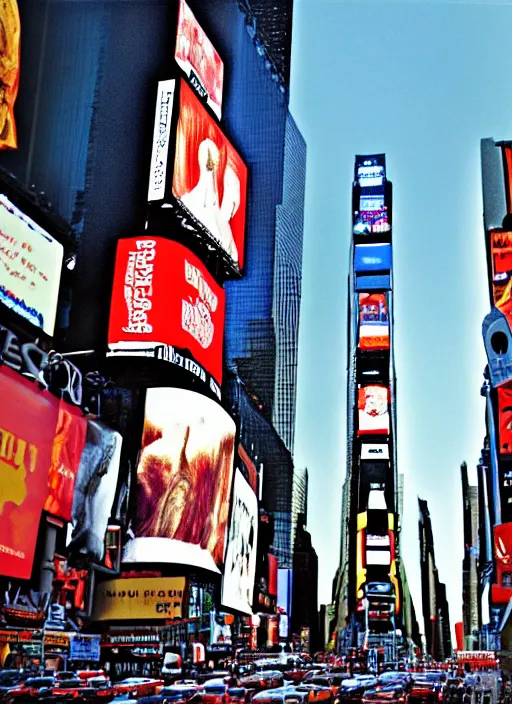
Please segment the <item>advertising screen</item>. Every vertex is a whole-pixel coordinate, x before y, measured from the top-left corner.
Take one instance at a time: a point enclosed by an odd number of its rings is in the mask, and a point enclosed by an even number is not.
[[[390,244],[360,244],[355,246],[354,255],[354,270],[357,273],[372,272],[386,272],[391,270],[392,253]]]
[[[359,348],[363,350],[388,350],[390,347],[389,324],[389,319],[386,294],[382,293],[359,293]]]
[[[182,79],[180,87],[180,110],[177,131],[175,159],[172,188],[173,194],[182,204],[206,229],[213,239],[228,256],[236,267],[243,269],[247,180],[247,168],[238,154],[188,85]]]
[[[140,354],[142,350],[149,350],[164,346],[171,346],[190,351],[193,359],[201,365],[221,384],[222,378],[222,358],[225,306],[225,294],[197,257],[181,244],[159,237],[141,237],[119,240],[117,249],[108,336],[110,353],[123,355]]]
[[[105,550],[105,536],[115,497],[119,472],[122,440],[121,435],[98,420],[88,418],[87,422],[85,446],[82,452],[75,484],[72,511],[72,529],[71,541],[68,547],[71,553],[86,555],[99,562],[103,561]]]
[[[490,230],[491,246],[493,300],[496,307],[505,314],[512,325],[512,232],[506,232],[499,230]]]
[[[107,580],[97,585],[94,602],[93,620],[98,621],[118,620],[123,621],[183,618],[182,610],[186,581],[184,577],[142,577],[134,578]]]
[[[225,607],[233,609],[249,615],[252,614],[253,594],[255,577],[258,515],[258,501],[254,492],[239,470],[235,473],[233,493],[231,518],[227,540],[227,545],[222,586],[222,603]]]
[[[499,426],[499,452],[503,455],[508,455],[512,454],[512,389],[501,387],[497,388],[498,396]]]
[[[367,385],[359,388],[358,393],[358,412],[359,420],[358,435],[367,434],[376,434],[385,435],[389,434],[390,427],[389,408],[389,389],[381,385]]]
[[[390,229],[387,208],[384,203],[384,194],[368,196],[361,195],[359,203],[359,208],[354,214],[353,233],[357,235],[363,235],[388,232]]]
[[[388,460],[389,458],[389,446],[386,444],[375,444],[363,443],[361,447],[361,460],[373,460],[377,459]]]
[[[180,0],[179,7],[175,60],[189,78],[192,85],[220,119],[221,115],[224,65],[220,57],[188,6],[185,0]]]
[[[39,390],[38,386],[3,366],[0,371],[0,575],[22,579],[30,579],[42,508],[48,492],[48,471],[51,461],[52,446],[58,415],[59,401],[48,392]]]
[[[48,494],[44,506],[44,510],[51,514],[71,522],[74,490],[82,452],[85,446],[86,439],[87,421],[83,416],[81,410],[73,407],[61,400],[59,406],[57,425],[53,441],[48,479]]]
[[[0,302],[49,335],[53,334],[55,321],[63,257],[63,246],[11,203],[5,195],[0,194]]]
[[[2,61],[0,65],[0,83],[2,87],[2,109],[0,113],[0,149],[17,148],[17,137],[14,112],[14,106],[18,92],[20,60],[20,42],[21,26],[17,0],[4,0],[0,5],[0,21],[2,32]]]
[[[503,150],[505,179],[506,196],[508,213],[512,213],[512,145],[508,144],[509,145],[503,145],[502,150]]]
[[[235,423],[219,404],[195,392],[173,388],[152,388],[147,391],[142,445],[137,469],[136,512],[134,526],[136,538],[127,545],[125,555],[126,562],[151,562],[189,564],[217,572],[223,562],[233,469],[235,437]]]

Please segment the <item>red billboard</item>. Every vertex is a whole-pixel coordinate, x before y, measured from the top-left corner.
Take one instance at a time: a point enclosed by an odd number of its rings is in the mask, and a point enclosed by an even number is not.
[[[180,104],[172,188],[173,194],[210,234],[236,267],[243,268],[247,185],[247,167],[214,120],[205,109],[190,87],[181,79],[180,86]]]
[[[0,115],[0,149],[17,148],[17,135],[14,112],[14,106],[18,92],[19,80],[21,26],[17,0],[4,0],[0,5],[0,19],[2,43],[1,53],[2,59],[0,66],[0,102],[1,106]]]
[[[189,351],[196,362],[201,365],[220,383],[222,379],[222,358],[225,306],[225,294],[197,257],[181,244],[159,237],[144,237],[126,239],[118,241],[111,306],[108,339],[109,350],[114,354],[134,355],[166,345]]]
[[[507,209],[508,213],[512,213],[512,145],[503,145],[502,149],[503,151],[504,162],[505,182]]]
[[[499,230],[490,230],[491,246],[492,276],[492,285],[494,305],[506,315],[510,323],[512,324],[512,243],[512,232],[507,232]]]
[[[512,388],[500,387],[497,389],[498,397],[499,427],[499,454],[508,455],[512,454]]]
[[[224,557],[233,469],[235,438],[235,423],[219,404],[198,393],[178,388],[151,388],[147,391],[142,446],[137,469],[136,510],[134,529],[136,538],[127,544],[123,561],[129,562],[189,564],[218,572]]]
[[[386,294],[382,293],[359,293],[359,348],[363,350],[388,350],[390,347],[390,339],[389,318]]]
[[[388,435],[390,430],[389,401],[389,388],[384,386],[375,384],[360,387],[358,393],[358,416],[359,420],[358,435],[369,434]]]
[[[203,97],[220,120],[221,117],[222,97],[224,70],[224,65],[218,53],[195,17],[185,0],[180,0],[179,7],[175,60],[187,75],[197,92]]]
[[[49,393],[4,366],[0,368],[0,475],[0,575],[23,579],[30,579],[41,514],[48,491],[48,472],[51,462],[52,445],[58,417],[59,401]]]
[[[494,526],[494,552],[496,568],[496,583],[492,588],[492,599],[493,603],[508,603],[509,599],[512,594],[512,523],[506,523]]]

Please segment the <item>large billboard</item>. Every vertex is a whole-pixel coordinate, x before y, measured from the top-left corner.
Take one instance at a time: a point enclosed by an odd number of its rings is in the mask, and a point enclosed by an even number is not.
[[[390,335],[389,318],[386,293],[359,293],[359,341],[358,345],[361,350],[388,350],[390,347]]]
[[[179,8],[175,60],[189,78],[190,82],[196,90],[220,119],[221,117],[224,65],[218,53],[195,17],[185,0],[180,0]]]
[[[507,232],[500,230],[491,230],[489,234],[491,240],[490,244],[492,267],[492,287],[494,304],[507,318],[512,325],[512,232]]]
[[[72,533],[69,548],[70,552],[90,557],[100,563],[104,558],[105,548],[105,536],[116,493],[121,454],[122,436],[97,419],[87,418],[86,441],[81,457],[75,483],[72,511]]]
[[[143,577],[139,578],[125,578],[108,580],[99,584],[96,589],[92,619],[96,621],[108,621],[157,620],[180,619],[184,616],[182,610],[186,581],[185,577],[172,577],[150,578]]]
[[[503,455],[512,455],[512,389],[504,387],[497,388],[498,398],[499,426],[499,452]]]
[[[356,273],[375,272],[387,272],[391,270],[392,256],[391,244],[360,244],[355,246],[354,251],[354,270]]]
[[[17,136],[14,112],[14,106],[17,96],[19,83],[21,23],[17,4],[17,0],[4,0],[0,5],[0,20],[2,48],[1,53],[2,59],[0,67],[0,149],[17,148]]]
[[[219,404],[195,392],[174,388],[152,388],[147,391],[143,434],[137,472],[136,505],[134,528],[136,538],[127,544],[124,558],[126,562],[148,562],[188,564],[218,572],[223,562],[233,469],[235,438],[235,423]]]
[[[22,579],[30,579],[41,514],[48,491],[48,470],[50,466],[53,439],[57,421],[59,401],[47,391],[40,390],[36,384],[25,379],[2,365],[0,372],[0,575]]]
[[[179,203],[191,222],[196,221],[200,231],[224,253],[231,266],[236,270],[243,269],[247,186],[247,167],[215,121],[186,82],[183,78],[178,82],[172,80],[159,82],[148,195],[148,201],[163,201],[172,195]],[[177,122],[173,165],[170,148],[173,137],[174,116],[178,108],[179,114]],[[179,101],[174,93],[179,85]],[[172,183],[172,194],[168,191]]]
[[[0,193],[0,302],[49,335],[53,334],[55,321],[63,257],[63,246],[22,212],[4,195]]]
[[[108,347],[111,355],[136,355],[167,346],[189,351],[195,361],[207,370],[219,384],[222,380],[222,355],[225,307],[225,294],[197,257],[181,244],[159,237],[142,237],[119,240],[117,249],[108,335]]]
[[[258,512],[258,501],[255,493],[238,469],[235,474],[233,493],[231,517],[228,536],[222,585],[222,603],[225,607],[239,611],[246,614],[252,614],[252,610],[256,563]]]
[[[381,385],[374,384],[372,385],[360,386],[358,393],[358,435],[369,434],[388,435],[390,430],[389,401],[389,389]]]
[[[358,235],[365,235],[379,233],[389,232],[390,226],[388,219],[388,212],[385,203],[385,195],[384,193],[373,195],[360,195],[358,208],[354,213],[353,234]]]

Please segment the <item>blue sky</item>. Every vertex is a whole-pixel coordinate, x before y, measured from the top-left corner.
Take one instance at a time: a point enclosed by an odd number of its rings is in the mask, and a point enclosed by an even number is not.
[[[432,518],[440,580],[446,581],[452,625],[461,618],[462,505],[459,465],[466,459],[473,479],[484,435],[484,403],[479,394],[486,360],[481,335],[481,321],[489,309],[484,246],[479,142],[482,137],[512,138],[512,54],[509,47],[512,4],[496,0],[295,0],[290,107],[308,146],[302,304],[299,349],[299,373],[295,457],[297,466],[308,466],[310,477],[308,528],[319,556],[319,603],[330,602],[332,580],[339,558],[341,487],[345,474],[346,370],[346,290],[350,237],[351,184],[354,154],[386,152],[388,176],[394,183],[394,230],[395,350],[398,384],[398,471],[405,475],[405,505],[401,547],[417,611],[421,615],[417,516],[417,495],[428,501]]]

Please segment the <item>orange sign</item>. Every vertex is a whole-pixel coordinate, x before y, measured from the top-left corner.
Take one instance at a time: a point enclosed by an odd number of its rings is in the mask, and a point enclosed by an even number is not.
[[[20,55],[20,36],[21,30],[19,13],[16,0],[3,0],[0,4],[0,149],[17,148],[17,138],[14,114],[14,106],[18,92]]]

